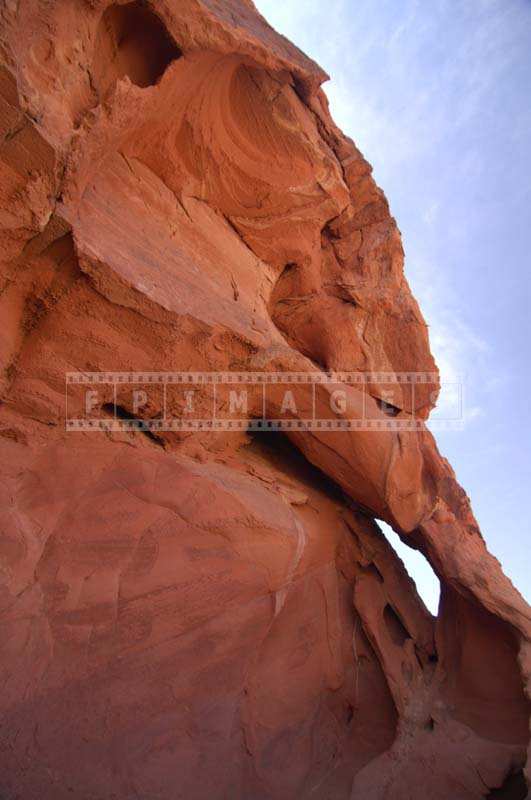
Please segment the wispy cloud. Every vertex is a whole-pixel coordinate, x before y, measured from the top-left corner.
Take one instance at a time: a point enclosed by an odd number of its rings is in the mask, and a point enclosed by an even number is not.
[[[466,436],[442,439],[473,498],[477,514],[497,554],[524,588],[531,570],[528,543],[522,542],[520,509],[526,505],[529,481],[529,458],[521,442],[522,430],[528,431],[529,254],[528,241],[531,184],[529,180],[531,123],[529,88],[531,81],[531,0],[381,0],[334,0],[303,3],[298,0],[256,0],[266,17],[325,67],[333,80],[326,86],[333,116],[373,165],[375,178],[384,188],[403,234],[406,257],[406,274],[430,328],[431,345],[444,377],[465,375]],[[455,402],[450,391],[440,404]]]
[[[482,406],[485,388],[475,385],[478,369],[491,354],[490,344],[465,321],[460,301],[455,295],[445,276],[445,270],[432,264],[411,260],[409,272],[409,280],[429,325],[430,345],[441,374],[441,390],[437,408],[432,415],[434,420],[452,420],[457,413],[465,425],[483,416],[484,410]]]

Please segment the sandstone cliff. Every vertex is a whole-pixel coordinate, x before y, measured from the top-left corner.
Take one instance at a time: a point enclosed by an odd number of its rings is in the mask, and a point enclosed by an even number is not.
[[[344,800],[525,798],[524,767],[529,734],[531,612],[487,550],[461,486],[422,423],[408,430],[302,430],[265,434],[237,431],[66,432],[65,374],[103,371],[424,372],[434,377],[415,388],[402,387],[391,409],[396,420],[425,420],[436,398],[437,382],[425,324],[404,276],[400,234],[367,162],[329,117],[321,69],[265,22],[249,0],[152,0],[110,4],[107,0],[6,0],[1,7],[0,140],[1,467],[0,590],[1,660],[0,797],[4,800],[208,800]],[[376,524],[387,520],[405,541],[425,554],[442,583],[439,615],[433,618]],[[376,377],[362,400],[374,419],[386,420],[385,387]],[[346,381],[347,419],[361,415],[360,388]],[[158,420],[162,406],[155,395],[138,415]],[[100,407],[112,415],[116,400],[110,386],[103,386]],[[316,405],[325,407],[332,389],[325,383],[316,390]],[[278,414],[279,395],[270,393],[267,413]],[[132,415],[130,396],[123,396],[119,412]]]

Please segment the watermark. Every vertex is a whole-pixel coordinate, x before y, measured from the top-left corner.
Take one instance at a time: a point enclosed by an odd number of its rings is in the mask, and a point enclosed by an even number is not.
[[[437,374],[429,372],[390,373],[386,372],[243,372],[72,372],[66,374],[66,430],[71,431],[141,431],[153,433],[191,431],[313,431],[408,431],[423,430],[427,423],[413,410],[431,405],[440,386],[438,407],[430,414],[430,430],[455,430],[464,427],[463,384],[460,380],[443,381]]]

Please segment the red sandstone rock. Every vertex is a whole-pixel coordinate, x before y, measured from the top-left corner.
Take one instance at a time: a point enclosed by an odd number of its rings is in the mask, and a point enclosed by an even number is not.
[[[332,122],[320,85],[327,76],[311,60],[271,29],[248,0],[163,0],[110,4],[104,0],[6,0],[1,10],[0,120],[1,356],[2,523],[0,528],[2,679],[0,749],[1,799],[198,800],[402,799],[525,798],[522,770],[529,737],[531,612],[485,547],[467,499],[428,431],[293,432],[289,439],[231,434],[65,433],[65,372],[75,370],[435,371],[425,324],[405,280],[399,232],[365,159]],[[372,517],[386,520],[430,561],[443,586],[438,619],[430,615]],[[436,400],[436,380],[396,397],[399,418],[426,417]],[[345,387],[353,421],[361,415],[362,396],[355,385]],[[366,402],[378,417],[385,387],[376,381]],[[324,384],[316,392],[317,408],[325,408],[332,390]],[[274,416],[282,399],[273,390],[267,411]],[[161,409],[155,397],[146,413],[155,418]]]

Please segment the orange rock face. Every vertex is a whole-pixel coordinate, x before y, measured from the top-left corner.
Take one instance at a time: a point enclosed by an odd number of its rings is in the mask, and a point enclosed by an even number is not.
[[[400,234],[365,159],[332,122],[322,90],[323,71],[261,18],[250,0],[158,0],[109,3],[105,0],[6,0],[1,9],[0,117],[1,445],[0,605],[1,657],[0,797],[4,800],[306,800],[465,800],[527,797],[524,771],[529,734],[531,612],[486,548],[463,491],[423,424],[409,430],[301,430],[255,435],[245,431],[67,432],[64,374],[74,371],[335,372],[436,373],[422,316],[405,280]],[[443,588],[438,618],[432,617],[374,519],[384,520],[431,562]],[[437,398],[434,378],[415,387],[402,386],[392,402],[398,420],[426,419]],[[355,384],[345,385],[344,418],[355,422],[367,410],[385,421],[385,385],[376,377],[364,397]],[[159,419],[163,402],[155,394],[139,416]],[[326,407],[332,390],[325,382],[315,392],[316,407]],[[281,396],[272,390],[265,412],[278,417]],[[100,398],[103,411],[118,401],[105,385]],[[118,404],[125,416],[135,413],[129,397]],[[250,421],[258,414],[252,402],[245,411]]]

